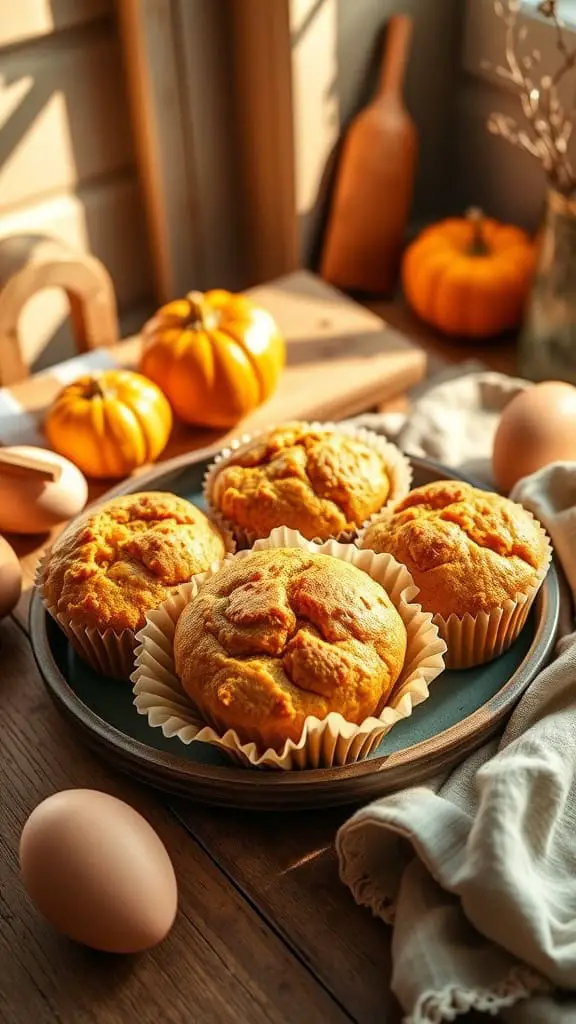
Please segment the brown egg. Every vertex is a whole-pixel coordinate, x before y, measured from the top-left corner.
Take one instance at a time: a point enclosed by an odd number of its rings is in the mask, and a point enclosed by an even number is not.
[[[59,475],[55,481],[15,475],[5,471],[0,462],[0,531],[30,534],[47,532],[54,526],[75,516],[84,508],[88,494],[87,482],[80,470],[68,460],[46,449],[29,446],[15,446],[4,450],[17,454],[31,455],[56,468]]]
[[[4,538],[0,537],[0,619],[8,615],[18,602],[20,596],[22,583],[22,574],[20,564],[15,552]]]
[[[20,868],[27,891],[40,912],[58,931],[79,942],[96,949],[119,953],[135,953],[156,945],[166,936],[172,925],[177,911],[177,885],[171,861],[161,840],[145,819],[127,804],[103,792],[84,789],[57,792],[37,806],[26,822],[20,839]]]
[[[494,477],[498,486],[503,492],[508,493],[518,480],[555,461],[576,460],[576,387],[562,382],[550,381],[531,386],[512,399],[502,413],[494,439],[492,462]]]

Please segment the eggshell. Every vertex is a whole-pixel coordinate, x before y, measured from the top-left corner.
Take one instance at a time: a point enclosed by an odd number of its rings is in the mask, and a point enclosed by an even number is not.
[[[172,926],[177,911],[177,885],[171,861],[161,840],[145,819],[127,804],[103,792],[76,788],[56,793],[37,806],[26,822],[20,839],[20,868],[25,887],[40,913],[60,932],[79,942],[96,949],[119,953],[135,953],[156,945],[164,938]]]
[[[44,481],[34,477],[16,476],[3,472],[0,463],[0,531],[29,534],[46,532],[56,525],[75,516],[84,508],[88,494],[86,479],[77,467],[68,460],[47,449],[25,446],[16,446],[6,449],[12,452],[38,456],[48,463],[56,465],[62,470],[58,481]]]
[[[498,486],[503,492],[508,493],[518,480],[555,461],[576,460],[576,387],[562,382],[550,381],[534,385],[516,395],[504,409],[498,424],[494,438],[492,462],[494,477]]]
[[[0,619],[8,615],[16,605],[20,597],[22,582],[22,574],[19,560],[7,541],[0,537]]]

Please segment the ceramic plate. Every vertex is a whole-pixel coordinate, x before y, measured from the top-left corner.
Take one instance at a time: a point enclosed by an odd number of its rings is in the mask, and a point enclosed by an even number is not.
[[[291,809],[355,803],[407,785],[416,784],[456,762],[494,734],[533,678],[549,659],[557,631],[559,608],[559,586],[556,568],[552,565],[521,635],[511,649],[488,665],[462,671],[446,671],[432,684],[429,699],[415,709],[411,717],[395,726],[368,760],[346,767],[286,773],[233,766],[216,748],[203,743],[181,744],[177,738],[165,739],[160,728],[151,728],[133,706],[131,686],[99,676],[81,661],[41,604],[38,594],[34,593],[30,610],[31,639],[35,656],[47,689],[63,713],[82,731],[85,741],[120,769],[165,791],[216,804],[257,809]],[[128,481],[110,493],[117,494],[146,489],[170,490],[202,506],[201,484],[209,460],[205,453],[195,453],[167,462],[146,476]],[[426,460],[413,459],[414,487],[438,478],[462,477]]]

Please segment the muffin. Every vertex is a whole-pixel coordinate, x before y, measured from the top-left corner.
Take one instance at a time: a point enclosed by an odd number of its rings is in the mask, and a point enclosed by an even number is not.
[[[242,743],[254,741],[261,750],[281,750],[288,739],[297,742],[310,715],[322,720],[331,712],[339,712],[348,722],[357,723],[381,712],[403,668],[408,638],[404,622],[383,587],[355,565],[327,555],[286,548],[253,552],[224,564],[201,588],[199,594],[187,605],[179,618],[174,639],[175,668],[186,693],[205,719],[221,733],[234,729]]]
[[[447,664],[451,668],[466,667],[488,661],[510,646],[524,624],[530,607],[549,566],[551,548],[544,530],[531,514],[521,506],[495,493],[483,491],[458,481],[438,481],[415,489],[405,498],[369,525],[360,538],[358,546],[378,552],[389,552],[408,568],[420,592],[417,599],[431,613],[448,645]]]
[[[241,546],[251,546],[256,539],[268,536],[273,528],[284,526],[297,530],[308,539],[350,538],[362,524],[394,498],[400,498],[409,490],[410,468],[400,451],[380,437],[367,431],[349,432],[329,426],[290,423],[278,427],[240,447],[218,460],[209,472],[206,484],[206,496],[213,509],[229,526]]]
[[[97,670],[117,678],[128,678],[132,667],[135,634],[144,624],[147,612],[159,605],[183,583],[226,555],[226,543],[223,534],[201,511],[184,499],[169,493],[152,492],[134,494],[108,501],[75,522],[61,534],[41,564],[39,583],[45,605],[69,637],[72,646]]]
[[[285,771],[323,768],[356,763],[373,753],[393,726],[411,715],[414,708],[428,698],[430,685],[443,672],[445,645],[430,614],[413,601],[417,590],[407,569],[390,555],[359,550],[355,545],[332,540],[319,544],[307,540],[296,531],[283,527],[274,529],[268,538],[257,541],[252,551],[243,550],[228,558],[225,564],[189,581],[157,609],[138,635],[139,643],[132,677],[135,707],[152,728],[161,728],[164,734],[185,745],[196,742],[212,744],[235,762],[248,767],[271,768]],[[252,565],[255,553],[268,552],[271,569],[266,574],[274,580],[282,576],[288,598],[295,573],[281,567],[292,556],[285,551],[327,556],[331,574],[334,561],[346,563],[380,586],[403,622],[406,635],[406,650],[402,669],[377,716],[368,716],[357,725],[334,711],[323,718],[306,717],[298,739],[288,738],[280,749],[264,746],[269,736],[244,742],[226,724],[212,724],[185,691],[175,665],[175,637],[180,622],[179,669],[195,689],[194,646],[182,633],[186,626],[185,610],[224,569],[248,559]],[[324,601],[322,590],[315,591],[319,621],[332,630],[353,626],[358,613],[347,614],[349,594],[354,592],[359,577],[355,575],[354,589],[347,587],[343,600],[332,609],[330,596]],[[316,676],[313,687],[305,687],[299,675],[296,685],[292,665],[288,695],[317,701],[324,696],[327,703],[337,684],[331,682],[333,670],[325,677],[320,671],[320,658],[311,662]],[[220,650],[215,639],[210,652],[230,661],[262,661],[264,673],[273,662],[271,686],[280,677],[285,682],[286,671],[281,675],[281,652],[276,656],[259,653],[232,656]],[[285,628],[286,648],[298,631],[307,630],[311,639],[307,649],[312,651],[314,639],[323,640],[309,613],[299,613],[292,633]],[[226,592],[219,600],[214,593],[208,615],[214,616],[213,607],[226,616]],[[274,632],[265,623],[244,626],[245,635]],[[364,593],[362,581],[359,622],[372,605],[372,598]],[[346,650],[346,640],[333,643],[335,657]],[[266,618],[273,622],[276,599],[266,602],[273,608]],[[347,714],[360,709],[358,696]],[[284,721],[289,726],[295,715],[287,714]],[[330,648],[328,642],[318,645],[323,652]],[[288,700],[285,693],[279,692],[281,702]],[[260,686],[262,671],[255,673]],[[341,688],[337,696],[341,700],[345,693]],[[213,684],[206,703],[214,694]],[[236,622],[233,633],[241,632]],[[358,608],[355,596],[351,607]],[[251,719],[250,736],[255,727]]]

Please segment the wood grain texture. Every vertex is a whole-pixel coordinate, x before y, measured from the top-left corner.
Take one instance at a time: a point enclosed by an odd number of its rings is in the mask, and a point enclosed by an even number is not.
[[[113,22],[105,20],[64,37],[49,37],[31,45],[0,53],[0,215],[15,206],[24,204],[58,191],[69,191],[104,174],[112,174],[134,163],[134,157],[120,50]]]
[[[247,251],[246,279],[244,286],[294,270],[302,262],[297,212],[295,164],[298,158],[293,129],[293,100],[292,57],[289,6],[287,2],[261,4],[261,0],[232,0],[236,77],[236,113],[239,129],[236,143],[242,188],[242,233]]]
[[[298,265],[297,221],[294,198],[289,24],[286,3],[246,0],[217,5],[211,0],[121,0],[118,7],[140,168],[145,190],[153,252],[157,299],[165,301],[191,288],[225,287],[239,289],[292,269]]]
[[[355,1021],[391,1023],[399,1017],[398,1006],[390,991],[390,930],[383,923],[355,904],[349,891],[339,880],[333,837],[351,811],[302,812],[280,816],[229,811],[224,814],[180,801],[171,801],[171,807],[189,831],[211,854],[239,888],[339,1000]]]
[[[426,352],[428,357],[428,375],[438,372],[449,363],[459,363],[470,360],[477,361],[492,370],[513,375],[517,373],[516,335],[514,333],[486,342],[448,338],[420,320],[411,310],[401,296],[391,300],[373,299],[366,302],[366,306],[390,326],[401,332],[415,344]]]
[[[250,283],[250,248],[254,234],[258,235],[257,224],[249,222],[247,195],[241,184],[240,148],[244,135],[244,125],[237,120],[239,100],[236,79],[240,65],[233,51],[237,43],[232,27],[233,0],[224,4],[203,0],[176,0],[172,5],[180,44],[176,51],[181,100],[180,114],[186,145],[186,153],[194,186],[192,199],[194,234],[199,241],[199,261],[193,287],[202,288],[211,285],[237,290]],[[260,4],[260,11],[265,19],[268,9],[279,5]],[[171,159],[167,152],[163,158]]]
[[[42,690],[25,634],[10,619],[0,623],[0,643],[3,663],[0,720],[3,741],[0,775],[3,814],[0,835],[0,889],[3,895],[0,922],[0,1021],[4,1024],[80,1024],[155,1024],[159,1020],[185,1024],[193,1020],[227,1024],[238,1022],[289,1024],[300,1019],[315,1024],[342,1024],[350,1018],[247,901],[208,855],[181,829],[150,793],[107,771],[76,743]],[[171,854],[179,884],[180,908],[174,929],[161,946],[138,957],[113,957],[83,949],[57,936],[37,915],[20,884],[17,862],[18,837],[28,814],[38,802],[56,790],[81,786],[105,790],[137,807],[158,831]],[[268,884],[263,870],[262,885]]]
[[[188,146],[193,141],[185,137],[183,112],[186,101],[183,92],[182,70],[178,60],[179,46],[185,44],[178,34],[177,3],[168,3],[164,0],[119,0],[117,9],[124,51],[124,60],[139,166],[145,195],[148,228],[152,244],[152,257],[156,298],[162,303],[199,285],[202,263],[202,240],[194,225],[195,184]]]

